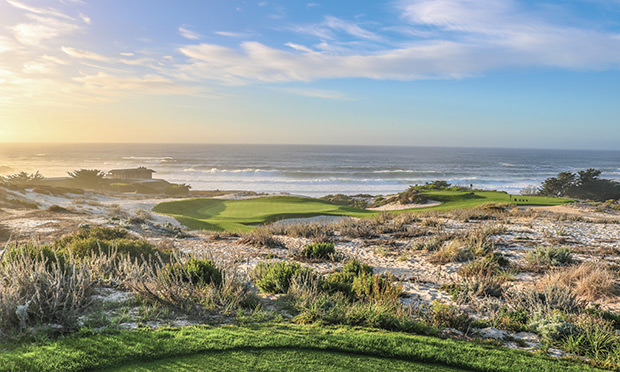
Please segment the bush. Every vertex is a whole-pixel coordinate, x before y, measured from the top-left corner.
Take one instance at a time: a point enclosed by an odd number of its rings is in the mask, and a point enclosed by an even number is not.
[[[545,316],[535,316],[530,323],[529,327],[534,330],[537,334],[541,336],[542,341],[555,346],[569,336],[574,335],[578,332],[578,328],[567,320],[566,316],[559,312],[555,312]]]
[[[527,262],[533,265],[556,266],[572,264],[573,260],[569,247],[551,247],[539,246],[533,251],[528,252],[525,257]]]
[[[335,253],[335,247],[334,243],[326,242],[316,242],[307,245],[303,248],[299,254],[302,257],[308,259],[329,259],[333,257]]]
[[[538,282],[538,286],[546,286],[553,285],[562,286],[572,291],[580,298],[585,300],[592,301],[605,297],[614,296],[617,292],[615,276],[606,268],[590,262],[586,262],[579,265],[550,273]]]
[[[89,229],[80,229],[77,233],[61,238],[54,243],[55,250],[63,250],[78,258],[83,258],[100,252],[104,254],[110,254],[113,250],[118,255],[125,255],[133,258],[148,257],[158,253],[165,259],[169,259],[169,253],[158,251],[156,247],[145,241],[136,239],[131,237],[126,230],[116,228],[114,229],[103,227],[97,227]]]
[[[7,249],[2,258],[2,263],[9,262],[21,259],[21,256],[26,256],[33,262],[43,262],[48,269],[50,269],[56,265],[58,265],[60,269],[65,269],[67,259],[62,252],[58,252],[48,245],[38,245],[29,243],[27,244]]]
[[[265,227],[260,227],[255,229],[248,233],[243,234],[242,238],[240,241],[241,243],[259,247],[276,248],[281,247],[282,245],[279,240],[277,240],[269,229]]]
[[[263,293],[286,293],[289,289],[293,281],[303,276],[312,276],[312,269],[302,268],[300,264],[296,263],[278,262],[262,262],[257,265],[252,273],[258,287]]]
[[[205,285],[212,284],[218,286],[222,285],[222,271],[210,260],[192,258],[183,263],[177,262],[172,264],[168,264],[162,272],[163,275],[176,275],[181,277],[183,281],[189,282],[195,285]]]
[[[89,305],[95,282],[91,274],[87,268],[79,265],[71,259],[65,262],[62,268],[60,261],[50,262],[45,256],[51,253],[46,249],[32,246],[10,256],[0,257],[3,261],[0,265],[0,332],[23,332],[27,326],[44,323],[56,323],[68,328],[75,328],[77,318],[85,307]]]

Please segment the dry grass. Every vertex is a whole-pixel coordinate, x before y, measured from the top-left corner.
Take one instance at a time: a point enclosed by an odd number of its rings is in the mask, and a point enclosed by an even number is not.
[[[274,236],[273,232],[270,228],[266,227],[260,227],[248,233],[243,234],[240,243],[260,247],[274,248],[278,248],[284,245]]]
[[[72,327],[80,313],[90,302],[89,298],[94,289],[95,281],[87,265],[79,264],[70,257],[62,264],[58,261],[50,262],[43,256],[33,256],[23,252],[12,255],[8,258],[0,256],[0,314],[0,330],[22,332],[28,326],[45,322],[60,324],[68,328]]]
[[[612,296],[617,294],[618,290],[615,276],[612,272],[603,266],[590,262],[586,262],[579,265],[556,271],[550,272],[537,282],[537,287],[542,288],[552,285],[560,286],[572,290],[581,300],[593,301]]]

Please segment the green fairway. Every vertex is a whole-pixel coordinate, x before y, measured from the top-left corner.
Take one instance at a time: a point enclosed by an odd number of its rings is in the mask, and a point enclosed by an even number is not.
[[[243,326],[225,326],[213,327],[201,326],[152,330],[146,329],[108,333],[74,335],[38,346],[4,347],[0,354],[0,372],[9,371],[63,372],[88,370],[95,371],[183,371],[198,370],[221,371],[339,371],[352,370],[380,372],[403,371],[425,371],[570,372],[601,371],[580,362],[554,359],[543,355],[476,343],[364,328],[307,326],[286,324],[256,324]]]
[[[280,196],[238,200],[230,200],[206,198],[189,199],[160,203],[153,208],[154,212],[168,215],[174,217],[183,224],[193,229],[220,231],[243,232],[251,230],[252,226],[287,218],[298,218],[318,216],[323,215],[332,216],[369,217],[380,213],[376,211],[370,211],[331,203],[323,200],[305,197]],[[553,205],[569,203],[569,199],[534,196],[511,196],[503,192],[489,191],[463,192],[458,191],[429,191],[421,193],[430,199],[442,202],[438,206],[405,210],[410,211],[446,210],[475,207],[487,203],[510,203],[520,205]],[[404,211],[395,211],[391,213],[399,213]]]
[[[186,356],[145,363],[137,362],[117,368],[112,368],[105,371],[110,372],[189,371],[207,371],[214,372],[237,371],[285,371],[296,372],[318,371],[325,372],[347,372],[351,371],[368,372],[386,371],[419,372],[451,372],[470,371],[463,369],[416,362],[354,354],[312,350],[262,349],[264,350],[255,350],[231,351]]]
[[[296,218],[326,215],[363,217],[372,216],[375,212],[334,204],[322,200],[303,197],[280,196],[238,200],[227,200],[202,198],[160,203],[152,211],[172,216],[190,228],[220,231],[224,230],[236,232],[250,231],[252,227],[247,225],[261,224],[287,218]]]

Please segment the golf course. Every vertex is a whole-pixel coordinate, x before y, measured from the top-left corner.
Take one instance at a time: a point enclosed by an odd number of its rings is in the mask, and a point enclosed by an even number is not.
[[[581,363],[554,359],[550,357],[488,345],[455,340],[362,328],[339,326],[324,327],[271,323],[250,325],[210,327],[202,326],[176,328],[144,329],[103,333],[79,334],[34,346],[22,346],[0,354],[0,371],[114,371],[309,371],[417,371],[421,372],[486,371],[524,372],[529,371],[601,371],[595,368]]]
[[[252,230],[254,226],[289,218],[304,218],[318,216],[330,216],[371,217],[381,212],[362,209],[331,203],[324,200],[306,197],[292,196],[269,196],[249,199],[234,200],[207,198],[194,198],[160,203],[153,208],[154,212],[171,216],[187,227],[198,230],[204,230],[238,232],[246,232]],[[512,196],[504,192],[490,191],[475,191],[471,192],[440,190],[422,192],[426,198],[440,202],[442,204],[426,207],[393,211],[389,213],[418,212],[433,210],[440,211],[467,208],[472,208],[491,203],[497,203],[519,205],[558,205],[573,202],[569,199],[538,196]]]

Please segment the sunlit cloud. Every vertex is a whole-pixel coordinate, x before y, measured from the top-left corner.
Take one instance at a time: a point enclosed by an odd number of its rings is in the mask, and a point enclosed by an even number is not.
[[[102,55],[92,52],[88,51],[80,50],[70,47],[62,46],[61,50],[70,56],[75,58],[95,60],[98,61],[106,61],[109,59]]]
[[[82,13],[79,14],[79,15],[83,22],[87,24],[90,24],[91,22],[91,18],[88,16]]]
[[[200,34],[187,28],[183,26],[180,26],[178,29],[179,33],[185,38],[192,40],[196,40],[201,38]]]
[[[73,20],[73,18],[55,9],[51,8],[43,8],[31,6],[15,0],[6,0],[9,4],[19,9],[25,10],[29,12],[41,15],[58,17],[70,20]]]
[[[221,31],[217,31],[214,33],[221,36],[237,38],[241,38],[250,36],[250,34],[248,33],[241,32]]]
[[[51,39],[74,32],[80,28],[77,25],[57,18],[39,16],[32,14],[27,14],[27,17],[33,22],[25,23],[21,23],[14,26],[9,26],[8,28],[13,31],[14,37],[21,43],[30,46],[38,46],[42,41]]]
[[[306,88],[284,88],[282,90],[288,93],[313,98],[317,98],[333,100],[351,100],[351,98],[344,93],[335,91]]]

